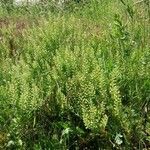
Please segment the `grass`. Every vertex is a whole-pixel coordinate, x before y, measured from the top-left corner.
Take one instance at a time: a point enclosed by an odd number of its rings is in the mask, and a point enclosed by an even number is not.
[[[38,6],[15,8],[9,10],[4,7],[0,9],[0,95],[0,149],[31,149],[35,150],[46,149],[70,149],[83,150],[87,149],[91,150],[106,149],[149,149],[150,145],[150,120],[149,116],[150,84],[150,80],[149,76],[150,70],[150,44],[149,5],[148,1],[143,2],[139,5],[133,1],[129,0],[125,2],[121,0],[103,2],[101,1],[92,0],[86,3],[68,3],[64,10],[57,9],[53,6]]]

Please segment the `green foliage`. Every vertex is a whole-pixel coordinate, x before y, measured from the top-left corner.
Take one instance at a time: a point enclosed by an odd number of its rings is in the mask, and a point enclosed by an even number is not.
[[[149,118],[150,80],[149,76],[150,68],[150,50],[149,31],[150,31],[147,8],[143,8],[133,5],[132,1],[125,2],[121,0],[120,2],[112,1],[106,2],[94,0],[86,3],[80,2],[84,7],[79,6],[74,2],[67,5],[65,11],[55,11],[42,6],[25,8],[21,8],[18,12],[13,8],[13,17],[25,14],[27,10],[27,21],[23,22],[14,20],[0,20],[0,51],[0,116],[0,148],[5,149],[99,149],[133,149],[144,149],[148,148],[150,140],[150,116]],[[137,12],[137,8],[144,10],[142,16]],[[150,6],[145,1],[144,5]],[[118,8],[114,10],[117,4]],[[8,15],[6,11],[4,16]],[[76,11],[72,10],[77,7]],[[40,10],[43,10],[40,15]]]

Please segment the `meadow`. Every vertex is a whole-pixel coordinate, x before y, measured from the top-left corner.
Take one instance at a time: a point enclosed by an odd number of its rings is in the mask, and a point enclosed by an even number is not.
[[[64,2],[61,6],[56,2],[49,0],[40,4],[20,6],[15,6],[5,1],[1,2],[0,9],[0,149],[21,150],[105,150],[113,149],[120,150],[150,150],[150,0],[139,1],[133,0],[72,0]]]

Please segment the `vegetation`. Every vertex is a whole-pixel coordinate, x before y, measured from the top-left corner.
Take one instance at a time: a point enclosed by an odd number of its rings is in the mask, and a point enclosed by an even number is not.
[[[123,149],[150,149],[150,62],[150,4],[149,0],[138,1],[128,0],[109,0],[105,1],[99,0],[88,0],[86,1],[67,1],[61,9],[53,3],[21,7],[4,5],[0,5],[0,149],[44,150],[74,150]]]

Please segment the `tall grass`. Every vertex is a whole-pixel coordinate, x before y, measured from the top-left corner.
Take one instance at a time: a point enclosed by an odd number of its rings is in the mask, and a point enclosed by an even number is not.
[[[12,9],[11,18],[6,10],[1,11],[0,34],[0,120],[0,148],[5,149],[81,149],[148,149],[150,145],[150,120],[149,116],[150,84],[150,80],[149,76],[150,70],[150,33],[148,3],[143,3],[139,6],[131,1],[110,1],[106,2],[93,0],[83,4],[68,3],[66,9],[56,11],[51,7],[44,7],[39,6],[28,8]]]

